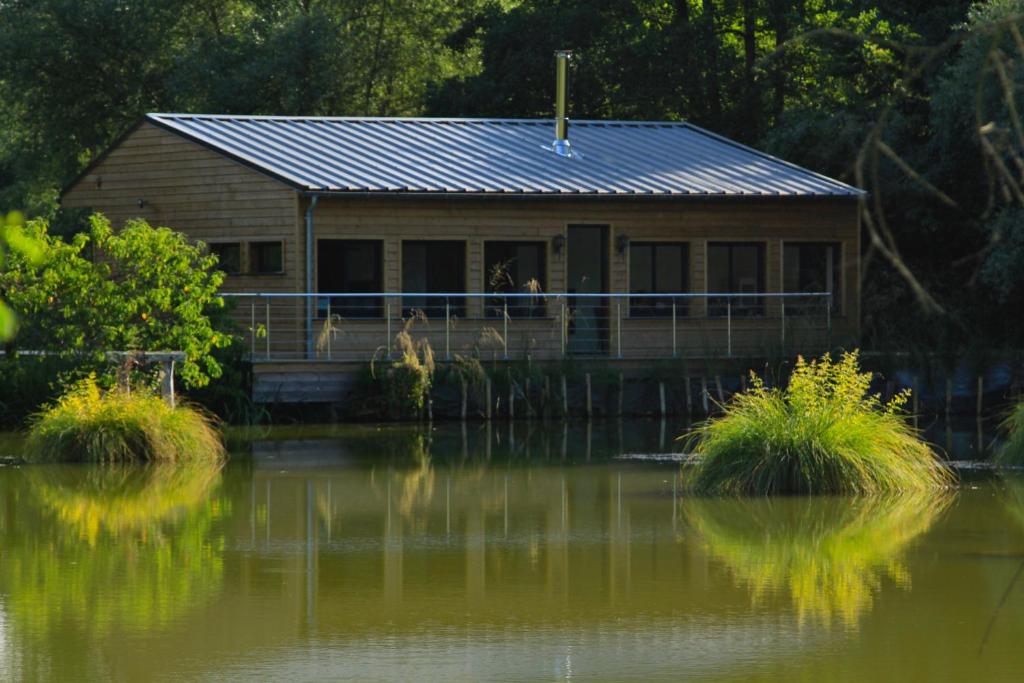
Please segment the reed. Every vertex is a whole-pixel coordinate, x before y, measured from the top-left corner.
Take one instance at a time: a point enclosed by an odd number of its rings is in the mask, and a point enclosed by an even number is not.
[[[43,461],[122,463],[127,462],[217,462],[223,459],[225,452],[214,417],[200,409],[185,405],[172,408],[159,397],[147,391],[130,392],[120,388],[105,391],[99,388],[93,375],[77,383],[57,401],[31,418],[28,436],[25,443],[25,455],[28,460]]]
[[[722,406],[722,415],[703,423],[683,437],[689,444],[698,461],[689,472],[691,486],[697,493],[747,495],[851,493],[866,494],[948,487],[956,478],[899,413],[908,396],[901,392],[887,402],[869,393],[870,373],[861,373],[855,351],[834,362],[829,354],[809,363],[799,358],[786,389],[768,388],[757,374],[751,374],[751,387]]]
[[[1001,426],[1006,435],[1006,439],[995,454],[995,461],[998,466],[1024,466],[1024,399],[1014,406],[1002,422]]]

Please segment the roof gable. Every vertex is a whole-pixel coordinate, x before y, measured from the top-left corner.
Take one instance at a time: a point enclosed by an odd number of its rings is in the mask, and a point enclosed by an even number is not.
[[[624,196],[860,196],[860,190],[734,142],[688,123],[603,121],[573,121],[570,133],[573,149],[582,155],[567,159],[550,151],[553,124],[548,120],[223,116],[180,114],[148,114],[148,120],[276,178],[302,191],[317,192],[567,195]]]

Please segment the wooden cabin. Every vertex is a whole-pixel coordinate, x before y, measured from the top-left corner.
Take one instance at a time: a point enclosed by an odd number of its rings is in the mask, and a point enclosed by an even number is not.
[[[570,135],[553,141],[550,120],[342,118],[149,114],[84,171],[63,193],[63,205],[104,212],[115,224],[135,216],[179,230],[213,249],[227,275],[224,290],[235,295],[236,315],[249,336],[253,359],[261,363],[363,361],[393,351],[394,336],[414,315],[413,335],[428,336],[440,358],[471,352],[500,358],[586,356],[631,359],[764,355],[781,349],[808,354],[857,336],[859,313],[859,190],[683,122],[573,121]]]

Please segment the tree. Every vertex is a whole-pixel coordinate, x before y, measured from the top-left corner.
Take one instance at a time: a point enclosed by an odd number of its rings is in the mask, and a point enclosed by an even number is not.
[[[69,244],[48,234],[46,221],[34,220],[26,225],[27,236],[44,245],[41,259],[34,261],[17,254],[8,259],[0,271],[0,290],[21,322],[20,334],[15,338],[16,348],[47,351],[66,357],[81,357],[84,362],[104,363],[107,351],[134,350],[181,350],[187,357],[178,370],[187,387],[201,387],[221,374],[221,368],[211,353],[230,344],[230,336],[214,328],[210,315],[225,304],[217,292],[224,275],[215,269],[217,259],[202,248],[188,243],[184,235],[166,228],[154,228],[141,220],[130,221],[117,233],[102,215],[93,215],[88,232],[79,234]]]

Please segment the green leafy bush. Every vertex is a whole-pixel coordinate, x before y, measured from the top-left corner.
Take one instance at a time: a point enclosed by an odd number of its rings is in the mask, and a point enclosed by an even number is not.
[[[106,218],[98,214],[91,217],[89,232],[77,234],[69,244],[49,234],[45,221],[29,221],[21,232],[21,239],[42,246],[37,254],[28,257],[24,250],[10,252],[0,268],[0,291],[21,326],[11,348],[31,349],[79,359],[83,365],[95,371],[107,366],[105,353],[116,350],[179,350],[187,354],[177,371],[187,387],[202,387],[222,372],[212,352],[230,344],[230,335],[215,328],[210,316],[225,305],[217,293],[224,275],[216,270],[217,257],[207,254],[202,246],[190,244],[184,235],[167,228],[155,228],[140,220],[131,220],[115,232]]]
[[[996,464],[1006,466],[1024,466],[1024,401],[1018,402],[1004,420],[1002,426],[1007,435],[1006,440],[995,454]]]
[[[786,389],[768,388],[758,376],[752,374],[752,387],[723,406],[724,415],[702,424],[685,437],[699,458],[691,473],[692,488],[700,493],[769,495],[773,494],[874,493],[948,486],[955,478],[899,413],[908,396],[901,392],[886,403],[869,393],[870,373],[860,373],[857,352],[844,354],[837,363],[828,355],[808,363],[799,358]]]
[[[33,417],[25,447],[26,458],[37,461],[93,462],[216,462],[224,458],[224,448],[213,419],[200,410],[187,406],[171,407],[160,398],[145,391],[130,392],[122,387],[105,392],[99,388],[93,375],[75,385],[53,405]]]

